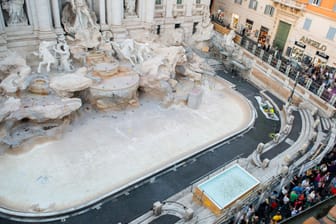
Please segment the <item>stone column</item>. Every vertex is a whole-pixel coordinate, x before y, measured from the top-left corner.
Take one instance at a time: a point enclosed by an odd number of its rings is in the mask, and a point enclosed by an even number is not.
[[[192,16],[193,2],[194,1],[188,0],[190,1],[185,1],[185,4],[184,2],[186,10],[185,12],[187,17],[188,17]]]
[[[37,15],[38,22],[39,26],[38,29],[39,39],[42,40],[55,40],[56,36],[54,32],[53,33],[52,20],[52,16],[50,2],[49,0],[35,0],[35,10],[34,10]]]
[[[123,14],[124,9],[123,8],[123,0],[107,0],[107,20],[109,25],[116,25],[120,26],[122,24]]]
[[[89,0],[87,1],[89,9],[93,11],[94,11],[93,2],[92,0]]]
[[[0,9],[0,34],[5,32],[5,24],[3,15],[1,6]]]
[[[153,23],[155,11],[155,0],[146,0],[145,3],[146,3],[145,12],[145,22],[148,23]]]
[[[52,10],[54,25],[56,33],[57,34],[63,34],[63,30],[61,26],[60,13],[59,3],[58,0],[52,0]]]
[[[101,30],[106,30],[106,7],[105,0],[99,0],[99,14],[100,22]]]
[[[5,29],[5,25],[3,16],[2,11],[0,6],[0,57],[3,53],[3,56],[7,50],[7,45]]]
[[[31,1],[26,1],[27,7],[27,9],[28,13],[27,11],[28,16],[30,19],[30,23],[33,27],[33,28],[34,31],[38,31],[39,24],[37,15],[38,13],[36,11],[36,2],[33,0],[29,0]]]

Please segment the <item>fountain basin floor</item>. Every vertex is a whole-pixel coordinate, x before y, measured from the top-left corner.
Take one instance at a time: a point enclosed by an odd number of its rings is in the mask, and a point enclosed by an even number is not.
[[[144,97],[140,99],[141,107],[118,112],[97,112],[83,110],[81,114],[65,132],[62,138],[58,140],[38,145],[28,152],[16,155],[8,153],[0,155],[0,203],[1,207],[21,212],[30,212],[38,214],[61,212],[85,205],[125,187],[206,148],[247,128],[254,120],[253,110],[246,98],[226,86],[221,82],[215,82],[211,88],[205,87],[202,103],[196,111],[183,105],[175,105],[168,108],[161,107],[157,101]]]

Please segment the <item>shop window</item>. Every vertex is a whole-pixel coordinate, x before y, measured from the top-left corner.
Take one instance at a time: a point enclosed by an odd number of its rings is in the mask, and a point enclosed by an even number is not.
[[[258,46],[263,47],[268,47],[269,43],[268,28],[261,26],[261,27],[258,38]]]
[[[256,10],[257,8],[258,3],[257,0],[250,0],[249,4],[249,8],[252,9]]]
[[[334,39],[336,32],[336,28],[332,27],[329,27],[329,29],[327,33],[326,38],[330,40],[334,40]]]
[[[266,5],[265,9],[264,14],[271,16],[273,16],[275,9],[274,7],[270,5]]]
[[[287,47],[286,51],[285,52],[285,56],[290,57],[292,50],[292,48],[291,47]]]
[[[239,28],[238,27],[239,21],[239,15],[235,14],[233,14],[232,17],[231,27],[235,29]]]
[[[160,0],[155,0],[155,4],[157,5],[161,5],[162,3],[162,1]]]
[[[254,22],[251,20],[247,19],[246,21],[245,28],[245,33],[244,34],[248,36],[250,35],[252,31],[253,25]]]
[[[234,2],[241,5],[242,4],[242,0],[235,0]]]
[[[182,0],[176,0],[176,4],[182,4]]]
[[[320,6],[322,0],[310,0],[310,3],[313,5]]]
[[[306,18],[304,22],[303,29],[308,30],[309,30],[311,25],[312,21],[311,19]]]

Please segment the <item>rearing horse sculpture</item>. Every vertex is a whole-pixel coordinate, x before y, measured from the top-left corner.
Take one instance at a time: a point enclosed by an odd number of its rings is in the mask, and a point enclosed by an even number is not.
[[[41,68],[43,65],[47,65],[47,72],[51,72],[50,71],[51,64],[53,64],[57,63],[57,61],[53,54],[50,51],[50,49],[56,45],[56,43],[51,41],[42,41],[40,44],[39,48],[39,52],[38,56],[43,59],[42,60],[39,64],[37,71],[39,73],[41,73]]]

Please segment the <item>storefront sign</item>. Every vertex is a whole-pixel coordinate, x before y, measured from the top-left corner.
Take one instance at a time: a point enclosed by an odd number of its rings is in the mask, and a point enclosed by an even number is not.
[[[329,59],[329,56],[324,53],[325,52],[316,51],[316,55],[317,55],[327,60]]]
[[[295,41],[295,45],[296,45],[302,48],[306,48],[306,45],[298,41]]]
[[[326,45],[322,45],[322,44],[316,41],[304,36],[302,36],[300,40],[300,41],[304,43],[312,46],[318,49],[318,50],[325,51],[327,50],[327,46]]]

